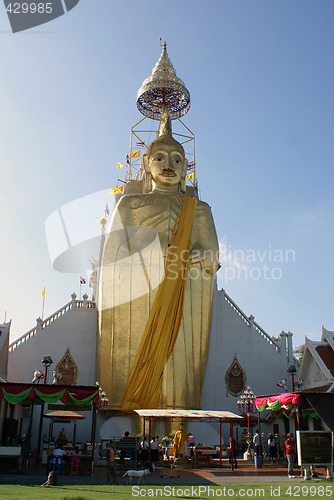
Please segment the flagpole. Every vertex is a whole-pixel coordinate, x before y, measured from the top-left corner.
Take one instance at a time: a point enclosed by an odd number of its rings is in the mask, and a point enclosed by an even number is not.
[[[81,289],[82,285],[81,282],[81,278],[80,281],[80,301],[81,299]]]
[[[44,286],[43,293],[43,297],[42,308],[42,312],[41,319],[43,320],[44,313],[45,297],[45,288]]]

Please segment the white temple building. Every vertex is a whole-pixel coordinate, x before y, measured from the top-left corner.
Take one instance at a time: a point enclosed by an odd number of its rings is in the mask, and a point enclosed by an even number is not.
[[[210,340],[201,409],[224,410],[239,414],[237,402],[246,386],[250,386],[255,395],[272,394],[279,392],[277,382],[286,376],[288,367],[294,362],[292,347],[292,333],[281,332],[277,337],[272,337],[257,324],[252,316],[248,317],[223,290],[216,289],[214,293]],[[7,382],[30,383],[35,369],[41,369],[41,361],[45,355],[51,355],[53,362],[49,370],[47,383],[52,383],[52,370],[58,370],[66,358],[71,379],[76,385],[95,385],[96,355],[97,311],[94,301],[88,300],[87,295],[79,301],[73,293],[70,301],[43,321],[39,317],[35,327],[9,345]],[[121,436],[126,429],[132,433],[130,418],[117,415],[111,417],[101,410],[98,416],[97,440],[113,436]],[[218,424],[189,422],[188,431],[193,433],[198,441],[208,444],[219,444]],[[84,442],[90,434],[91,420],[87,418],[78,428],[77,440]],[[223,428],[224,441],[228,440],[229,428]],[[162,424],[157,431],[161,437],[166,431]],[[283,419],[280,423],[279,433],[285,432]],[[48,422],[44,422],[43,433],[47,433]],[[269,426],[266,432],[273,432]]]

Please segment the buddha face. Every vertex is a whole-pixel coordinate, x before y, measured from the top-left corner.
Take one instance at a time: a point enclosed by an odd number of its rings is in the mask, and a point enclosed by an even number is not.
[[[151,153],[148,159],[148,169],[150,170],[154,183],[167,187],[175,186],[179,184],[183,173],[185,160],[180,151],[176,149],[175,145],[171,144],[162,144],[155,149]]]

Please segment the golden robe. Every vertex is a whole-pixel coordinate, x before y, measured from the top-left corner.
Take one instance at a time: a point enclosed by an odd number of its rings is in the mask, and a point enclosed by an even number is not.
[[[97,352],[97,376],[103,389],[107,392],[110,407],[115,409],[119,408],[131,369],[158,287],[164,276],[164,265],[174,226],[184,195],[155,190],[150,194],[124,195],[115,208],[103,252],[99,292],[99,330]],[[201,396],[205,372],[209,337],[213,281],[217,267],[218,245],[214,224],[209,206],[199,200],[196,209],[190,243],[190,261],[185,293],[183,315],[177,339],[170,357],[163,372],[160,402],[161,408],[200,408]]]

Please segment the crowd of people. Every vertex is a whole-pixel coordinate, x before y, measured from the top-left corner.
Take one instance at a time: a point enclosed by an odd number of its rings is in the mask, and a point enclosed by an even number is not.
[[[163,459],[164,454],[166,454],[166,447],[161,443],[158,435],[154,435],[149,443],[145,435],[139,445],[137,458],[143,467],[148,466],[149,461],[154,471],[158,461]],[[278,464],[278,457],[279,443],[271,432],[265,440],[261,436],[257,429],[252,440],[255,455],[262,457],[265,451],[268,460],[273,464]],[[192,433],[187,433],[182,423],[174,435],[173,444],[173,458],[193,456],[194,452],[195,440]],[[68,454],[71,458],[71,462],[80,463],[81,452],[79,446],[75,446],[73,451],[69,452],[64,450],[65,435],[64,431],[57,442],[55,448],[52,453],[52,457],[60,457],[64,458]],[[288,432],[284,445],[284,451],[287,461],[289,478],[295,477],[293,474],[294,463],[296,452],[296,443],[292,434]],[[112,476],[114,484],[116,484],[116,475],[114,443],[111,440],[106,446],[107,479],[109,483]],[[234,468],[238,468],[237,456],[242,450],[242,443],[246,440],[242,437],[247,434],[243,433],[241,436],[241,446],[239,446],[237,441],[233,438],[229,438],[228,454],[229,464],[233,462]],[[120,459],[120,463],[124,463],[126,452],[126,447],[121,450]],[[130,434],[127,430],[122,437],[124,439],[130,438]]]

